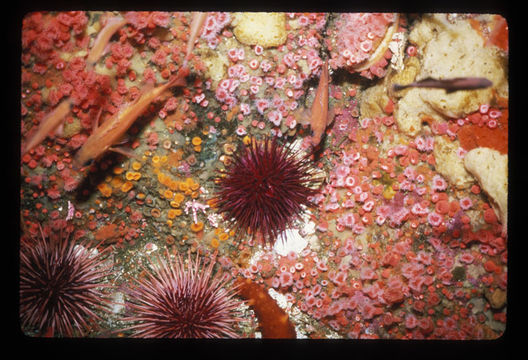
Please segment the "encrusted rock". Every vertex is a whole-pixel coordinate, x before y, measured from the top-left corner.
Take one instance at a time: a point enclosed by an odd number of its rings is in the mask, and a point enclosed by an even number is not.
[[[259,45],[265,48],[274,47],[284,44],[287,38],[286,25],[286,13],[267,13],[249,12],[247,13],[237,13],[234,18],[233,22],[234,28],[234,34],[237,40],[242,43],[248,45]]]
[[[456,151],[458,147],[458,141],[450,141],[441,136],[436,136],[434,139],[434,148],[433,153],[435,157],[436,169],[442,176],[446,177],[449,182],[460,189],[466,188],[472,184],[474,180],[467,172],[464,166],[464,161],[457,155]]]
[[[496,288],[493,292],[489,291],[485,292],[485,295],[488,301],[493,309],[499,309],[503,307],[506,303],[507,299],[507,295],[506,291]]]
[[[422,20],[417,23],[409,35],[409,41],[417,46],[419,54],[422,54],[420,71],[414,80],[421,80],[428,77],[442,79],[471,76],[476,77],[484,77],[492,81],[493,86],[485,89],[447,93],[442,89],[415,88],[409,90],[404,94],[396,108],[395,115],[396,122],[401,130],[409,135],[416,135],[421,129],[421,121],[424,116],[432,117],[436,120],[443,118],[460,118],[478,110],[480,104],[490,103],[494,90],[501,96],[507,96],[508,88],[505,62],[498,48],[491,46],[484,46],[484,41],[478,32],[474,30],[467,21],[456,21],[451,24],[445,20],[445,14],[425,15]]]
[[[476,148],[469,151],[464,158],[464,164],[466,169],[475,176],[483,190],[491,197],[493,207],[498,214],[504,227],[506,227],[507,221],[508,169],[508,155],[503,155],[498,151],[488,148]]]

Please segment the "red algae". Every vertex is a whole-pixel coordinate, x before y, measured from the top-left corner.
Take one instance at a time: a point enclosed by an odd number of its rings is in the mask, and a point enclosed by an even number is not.
[[[248,279],[240,279],[237,284],[240,284],[239,295],[248,301],[248,305],[254,310],[259,320],[259,329],[261,330],[263,338],[296,338],[296,333],[294,328],[290,321],[287,313],[279,307],[272,297],[268,293],[263,286],[259,285]]]
[[[508,154],[508,127],[506,122],[499,128],[491,129],[487,127],[481,127],[471,124],[463,127],[458,131],[457,135],[460,140],[460,143],[463,148],[468,151],[477,147],[488,147],[496,150],[503,154]]]
[[[508,25],[506,19],[500,15],[494,15],[491,20],[491,24],[487,22],[483,22],[476,19],[470,19],[469,22],[473,28],[480,34],[485,41],[486,46],[496,46],[502,50],[507,52],[509,47],[508,34]]]
[[[508,38],[508,25],[506,19],[500,15],[494,15],[492,30],[489,37],[489,43],[494,45],[507,52],[509,47]]]

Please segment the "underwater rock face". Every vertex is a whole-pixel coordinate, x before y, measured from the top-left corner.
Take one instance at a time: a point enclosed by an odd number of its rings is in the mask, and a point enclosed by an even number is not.
[[[489,104],[493,97],[493,91],[498,92],[503,97],[508,95],[507,70],[503,64],[506,58],[503,51],[496,47],[490,46],[485,46],[486,41],[480,33],[477,27],[478,21],[460,16],[453,16],[447,21],[444,13],[425,16],[415,26],[409,35],[409,41],[416,44],[417,50],[421,55],[420,71],[416,75],[416,81],[430,77],[437,79],[445,79],[469,76],[476,77],[483,77],[488,79],[494,84],[491,88],[469,91],[459,91],[447,94],[444,90],[415,88],[405,93],[402,98],[395,114],[396,120],[399,126],[410,135],[417,135],[422,127],[421,120],[424,116],[430,116],[438,120],[446,118],[463,118],[477,111],[481,104]],[[485,22],[493,22],[491,18]]]
[[[260,13],[128,11],[29,12],[22,20],[21,86],[20,243],[33,260],[24,259],[20,282],[23,286],[22,331],[29,336],[294,338],[495,339],[503,335],[507,318],[508,230],[507,226],[508,142],[508,22],[498,14],[320,13]],[[434,85],[457,77],[490,80],[492,85],[474,89],[404,87],[430,77]],[[90,291],[64,280],[64,274],[46,273],[51,263],[80,276]],[[58,234],[65,227],[70,235],[60,241],[49,240],[50,254],[36,253],[42,235]],[[48,300],[57,305],[60,327],[37,309]],[[73,296],[66,299],[49,292],[64,284]],[[112,301],[111,306],[97,306],[93,294]],[[77,263],[98,265],[92,269],[69,269]],[[77,327],[66,326],[70,313],[76,316]]]
[[[467,170],[475,176],[483,189],[493,201],[493,205],[497,208],[497,215],[501,218],[501,222],[505,225],[507,220],[508,177],[508,159],[507,155],[503,155],[494,149],[486,148],[476,148],[469,151],[464,158],[464,164]]]

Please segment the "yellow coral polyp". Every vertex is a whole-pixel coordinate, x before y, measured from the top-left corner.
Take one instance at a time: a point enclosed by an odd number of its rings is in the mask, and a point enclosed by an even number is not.
[[[170,209],[167,214],[167,217],[170,219],[174,219],[176,217],[181,215],[182,213],[183,212],[179,209]]]
[[[171,177],[161,172],[158,172],[157,175],[158,181],[162,184],[168,187],[173,191],[177,190],[177,188],[175,185],[175,181],[171,179]]]
[[[169,203],[171,207],[176,208],[180,207],[181,203],[179,202],[177,202],[173,200],[174,201],[170,201],[170,203]]]
[[[194,146],[194,151],[199,152],[201,152],[202,149],[201,146]]]
[[[189,185],[185,182],[179,182],[178,186],[179,190],[184,192],[188,190],[189,189]]]
[[[219,235],[219,239],[220,241],[224,241],[228,239],[229,235],[226,233],[224,232]]]
[[[201,145],[202,141],[203,140],[199,137],[195,137],[192,139],[192,143],[194,146],[198,146]]]
[[[132,164],[132,169],[136,171],[137,171],[141,168],[142,164],[140,162],[134,161]]]
[[[151,160],[152,160],[153,165],[157,166],[160,165],[160,157],[158,155],[154,155],[156,156],[153,156]]]
[[[211,245],[213,248],[217,248],[219,246],[219,242],[218,239],[214,238],[211,241]]]
[[[178,181],[173,180],[169,180],[167,185],[170,189],[174,191],[178,190],[178,183],[179,185]]]
[[[158,181],[163,184],[165,184],[163,183],[167,180],[167,176],[164,173],[160,172],[157,175]]]
[[[174,193],[170,190],[166,190],[163,192],[163,196],[167,199],[172,199],[174,195]]]
[[[117,166],[113,168],[113,172],[115,175],[119,175],[123,173],[125,169],[121,167]]]
[[[202,230],[204,226],[203,222],[200,221],[196,223],[192,223],[190,227],[192,232],[198,232]]]
[[[119,188],[123,183],[122,179],[118,177],[113,177],[110,183],[113,188]]]
[[[180,190],[185,192],[188,196],[189,195],[192,193],[189,191],[195,191],[199,189],[200,188],[200,184],[195,182],[192,178],[186,178],[184,182],[186,184],[182,187],[185,189],[180,188]]]
[[[180,193],[176,193],[174,196],[174,202],[181,203],[185,198],[185,196]]]
[[[109,185],[105,183],[102,183],[97,186],[98,189],[104,197],[110,197],[112,194],[112,189]]]
[[[133,183],[129,181],[125,182],[121,187],[121,191],[123,192],[127,192],[131,190],[133,186]]]
[[[128,171],[125,176],[127,180],[131,181],[132,180],[136,181],[140,179],[141,177],[141,173],[138,172]]]

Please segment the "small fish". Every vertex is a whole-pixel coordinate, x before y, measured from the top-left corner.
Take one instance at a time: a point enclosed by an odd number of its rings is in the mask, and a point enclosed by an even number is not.
[[[436,88],[444,89],[446,93],[450,93],[461,90],[470,90],[483,89],[493,85],[491,81],[486,78],[480,77],[462,77],[447,79],[436,79],[429,77],[422,80],[405,85],[395,84],[393,86],[393,90],[396,91],[411,87]]]
[[[193,12],[190,29],[190,36],[187,44],[186,53],[184,61],[184,65],[186,64],[189,58],[194,47],[195,42],[198,36],[209,13],[207,12]]]
[[[151,103],[155,99],[171,87],[180,86],[184,86],[186,83],[185,77],[190,73],[188,67],[181,67],[178,72],[171,77],[169,81],[155,88],[145,90],[133,103],[119,111],[111,118],[107,120],[92,133],[76,154],[73,160],[73,166],[78,169],[89,164],[107,150],[113,150],[123,153],[115,149],[109,148],[118,142],[139,116],[142,115]]]
[[[62,121],[70,111],[72,107],[71,99],[65,99],[52,111],[41,120],[39,127],[35,133],[27,142],[21,154],[24,154],[43,141],[48,135],[52,134],[53,131],[58,128]]]
[[[317,90],[311,109],[310,124],[312,131],[312,144],[315,148],[319,144],[326,128],[331,122],[333,117],[330,116],[328,104],[329,98],[329,74],[327,61],[325,61],[323,65],[321,74]]]
[[[86,61],[89,67],[93,67],[95,64],[104,53],[111,38],[117,30],[126,24],[127,20],[121,17],[112,17],[106,20],[106,24],[96,37],[94,44],[91,49]]]

